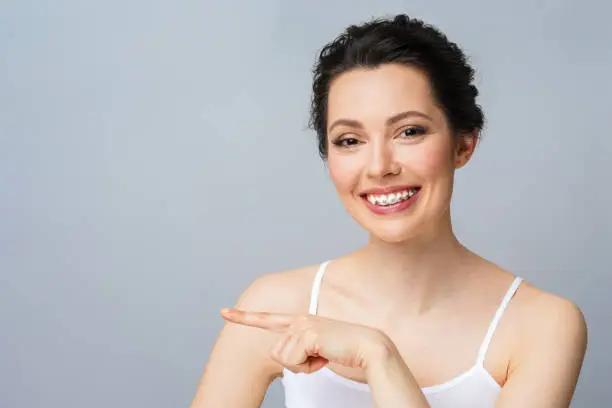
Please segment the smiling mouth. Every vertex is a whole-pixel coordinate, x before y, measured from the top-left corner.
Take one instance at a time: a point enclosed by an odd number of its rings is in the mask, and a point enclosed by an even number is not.
[[[371,204],[376,206],[387,207],[392,206],[401,202],[408,200],[418,193],[421,187],[415,187],[407,189],[388,194],[365,194],[361,196]]]

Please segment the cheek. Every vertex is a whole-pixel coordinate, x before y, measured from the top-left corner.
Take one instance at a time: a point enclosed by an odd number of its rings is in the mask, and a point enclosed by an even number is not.
[[[328,166],[330,177],[338,192],[349,192],[357,186],[359,179],[359,166],[355,160],[350,160],[350,158],[329,156],[328,161]]]
[[[405,164],[420,176],[426,179],[438,178],[451,172],[453,168],[453,163],[448,144],[436,142],[437,143],[425,143],[415,148],[406,149],[402,159]]]

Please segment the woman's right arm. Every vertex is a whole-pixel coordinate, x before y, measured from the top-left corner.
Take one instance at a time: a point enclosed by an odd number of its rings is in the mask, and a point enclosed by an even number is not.
[[[274,334],[264,330],[239,325],[225,324],[214,346],[206,366],[190,408],[216,408],[221,407],[244,408],[253,408],[260,407],[269,386],[274,379],[280,375],[282,367],[269,357],[269,349],[274,339]],[[277,309],[277,305],[271,304],[275,297],[271,292],[275,289],[274,278],[270,274],[256,279],[241,296],[236,306],[243,309],[267,311]]]

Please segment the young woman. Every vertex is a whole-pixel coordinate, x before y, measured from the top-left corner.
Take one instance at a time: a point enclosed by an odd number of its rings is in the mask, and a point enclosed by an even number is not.
[[[513,408],[521,407],[560,408],[570,404],[586,349],[586,328],[582,313],[571,302],[538,289],[465,248],[453,233],[450,206],[455,171],[466,164],[474,151],[485,118],[476,102],[477,90],[472,83],[474,72],[459,47],[430,25],[400,14],[393,19],[381,19],[349,28],[321,51],[314,76],[311,123],[318,135],[319,148],[340,199],[350,214],[371,236],[365,247],[330,262],[260,277],[242,294],[235,309],[221,311],[227,323],[214,347],[191,408],[252,408],[260,406],[270,382],[281,376],[288,408],[354,407]]]

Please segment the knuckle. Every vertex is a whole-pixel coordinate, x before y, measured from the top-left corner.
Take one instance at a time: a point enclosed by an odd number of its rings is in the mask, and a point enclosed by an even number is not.
[[[269,355],[276,361],[277,361],[281,358],[280,357],[279,351],[277,346],[271,346],[269,350]]]
[[[287,366],[287,362],[286,362],[281,354],[278,349],[273,349],[275,350],[271,350],[270,355],[271,358],[275,361],[283,366]]]
[[[271,349],[269,353],[270,357],[275,361],[281,363],[280,358],[277,351],[275,349]]]

